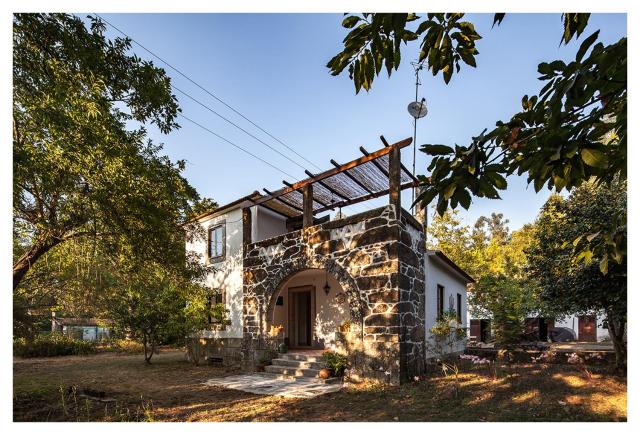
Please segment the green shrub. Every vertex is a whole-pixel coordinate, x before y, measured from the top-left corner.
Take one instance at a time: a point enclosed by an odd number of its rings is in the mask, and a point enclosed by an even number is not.
[[[62,334],[55,333],[51,334],[42,334],[37,336],[31,340],[24,338],[15,338],[13,344],[13,352],[15,356],[26,358],[59,356],[70,355],[84,355],[96,352],[96,348],[95,343],[72,338]]]
[[[336,352],[331,351],[323,352],[323,355],[327,369],[329,369],[334,376],[342,376],[349,365],[347,356]]]
[[[143,344],[135,340],[127,339],[111,339],[103,341],[99,345],[99,350],[106,352],[115,352],[135,354],[143,352]]]
[[[258,361],[259,364],[268,365],[272,364],[272,360],[278,357],[278,353],[276,351],[272,350],[267,350],[263,354]]]

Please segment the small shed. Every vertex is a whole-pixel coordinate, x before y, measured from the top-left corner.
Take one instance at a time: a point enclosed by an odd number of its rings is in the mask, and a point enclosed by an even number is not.
[[[88,341],[98,341],[108,339],[111,334],[112,328],[110,320],[94,318],[72,318],[56,317],[54,312],[52,319],[51,331],[60,333],[75,338]]]

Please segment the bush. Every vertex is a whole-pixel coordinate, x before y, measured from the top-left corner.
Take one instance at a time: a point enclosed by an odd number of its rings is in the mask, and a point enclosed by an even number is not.
[[[41,357],[48,357],[70,355],[84,355],[96,352],[96,347],[93,342],[85,341],[72,338],[62,334],[55,333],[53,334],[42,334],[37,336],[31,340],[24,338],[20,338],[14,339],[13,346],[13,352],[15,356],[26,358]]]
[[[272,360],[278,357],[278,353],[275,351],[271,350],[267,350],[263,354],[258,361],[258,363],[264,365],[268,365],[272,363]]]
[[[143,344],[137,341],[129,339],[111,339],[101,343],[100,350],[108,352],[117,352],[135,354],[143,352]]]
[[[333,376],[342,376],[349,365],[347,356],[336,352],[329,351],[322,354],[325,360],[326,366],[331,372]]]

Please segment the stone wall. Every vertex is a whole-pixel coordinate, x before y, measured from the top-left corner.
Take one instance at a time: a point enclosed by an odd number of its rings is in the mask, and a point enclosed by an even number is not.
[[[394,206],[390,205],[343,219],[314,226],[248,245],[243,260],[244,279],[243,358],[251,365],[263,351],[269,317],[283,283],[297,272],[310,268],[325,269],[336,278],[346,294],[355,328],[346,347],[355,369],[365,376],[382,378],[396,384],[422,372],[424,365],[424,271],[424,239],[420,224],[404,210],[398,220]]]

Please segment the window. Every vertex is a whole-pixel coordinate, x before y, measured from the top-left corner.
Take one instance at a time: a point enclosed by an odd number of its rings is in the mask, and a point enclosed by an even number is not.
[[[210,261],[213,260],[213,261],[222,259],[225,255],[225,224],[223,223],[212,227],[208,231],[208,257]]]
[[[457,315],[457,320],[460,325],[462,322],[462,296],[459,292],[457,295],[457,311],[456,309]]]
[[[443,286],[439,284],[437,286],[437,320],[441,319],[444,313],[444,296],[445,290],[444,286]]]
[[[214,315],[214,310],[219,304],[225,305],[225,295],[223,289],[215,289],[213,294],[208,297],[208,304],[210,308],[208,319],[209,324],[219,324],[221,319],[217,319]],[[221,329],[225,329],[223,324]]]

